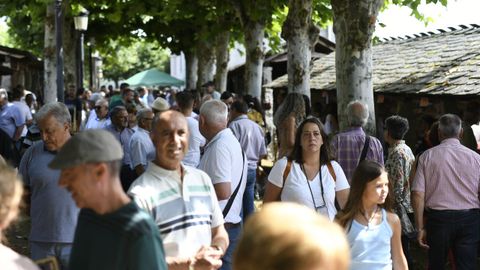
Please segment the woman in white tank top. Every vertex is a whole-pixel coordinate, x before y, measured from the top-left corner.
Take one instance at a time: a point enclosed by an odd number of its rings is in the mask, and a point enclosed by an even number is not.
[[[349,197],[344,210],[337,215],[337,222],[345,228],[351,251],[351,265],[350,269],[355,270],[385,270],[394,268],[396,270],[408,269],[408,265],[401,246],[401,225],[398,216],[391,211],[392,201],[389,195],[389,183],[387,173],[381,165],[372,161],[364,161],[359,164],[354,173],[352,179]]]

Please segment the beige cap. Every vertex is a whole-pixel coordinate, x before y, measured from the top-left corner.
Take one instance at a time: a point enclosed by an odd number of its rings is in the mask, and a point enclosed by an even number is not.
[[[165,111],[170,109],[170,105],[169,104],[164,98],[159,97],[155,99],[151,106],[152,108],[158,111]]]

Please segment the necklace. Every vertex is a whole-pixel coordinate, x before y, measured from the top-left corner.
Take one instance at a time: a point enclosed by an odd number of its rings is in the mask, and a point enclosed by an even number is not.
[[[372,222],[374,218],[375,217],[378,210],[378,204],[377,206],[376,204],[375,209],[373,213],[370,218],[368,218],[366,212],[361,211],[362,215],[365,219],[367,222],[367,230],[369,230],[372,224]]]

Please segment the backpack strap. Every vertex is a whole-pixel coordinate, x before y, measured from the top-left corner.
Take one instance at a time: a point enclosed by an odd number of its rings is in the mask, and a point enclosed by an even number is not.
[[[285,169],[283,173],[283,182],[280,193],[279,198],[276,199],[279,201],[281,201],[280,196],[281,198],[281,194],[283,191],[284,185],[285,187],[286,180],[291,170],[292,162],[293,161],[287,158],[287,163]]]
[[[293,160],[287,159],[287,163],[285,169],[283,173],[283,181],[282,190],[284,186],[287,178],[291,170],[292,162],[292,161]]]
[[[330,174],[333,178],[334,182],[336,182],[336,175],[333,167],[331,163],[331,162],[330,160],[327,164],[327,167]]]

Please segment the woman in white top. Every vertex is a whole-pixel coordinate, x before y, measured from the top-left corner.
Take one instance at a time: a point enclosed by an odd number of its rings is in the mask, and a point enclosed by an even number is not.
[[[348,239],[351,251],[351,269],[354,270],[392,270],[390,269],[401,270],[408,269],[407,262],[402,249],[401,240],[401,225],[398,216],[391,211],[393,201],[389,195],[389,185],[388,176],[384,168],[379,164],[373,161],[366,160],[360,163],[353,174],[351,190],[346,206],[337,216],[337,222],[346,229]]]
[[[12,220],[14,220],[18,214],[19,205],[22,197],[23,189],[21,182],[17,177],[16,171],[5,164],[4,162],[0,161],[0,237],[3,241],[3,233],[9,226]],[[1,269],[10,270],[17,270],[21,269],[26,270],[35,270],[39,269],[31,260],[15,252],[6,246],[0,243],[0,255]]]
[[[333,220],[337,212],[335,205],[335,198],[341,208],[345,205],[349,192],[349,185],[344,173],[340,166],[337,162],[331,160],[329,156],[327,137],[323,130],[323,126],[318,119],[313,117],[307,119],[302,122],[296,132],[294,147],[292,152],[289,157],[285,157],[277,161],[269,174],[264,197],[264,203],[278,200],[285,201],[296,202],[307,206],[326,216],[331,220]]]

